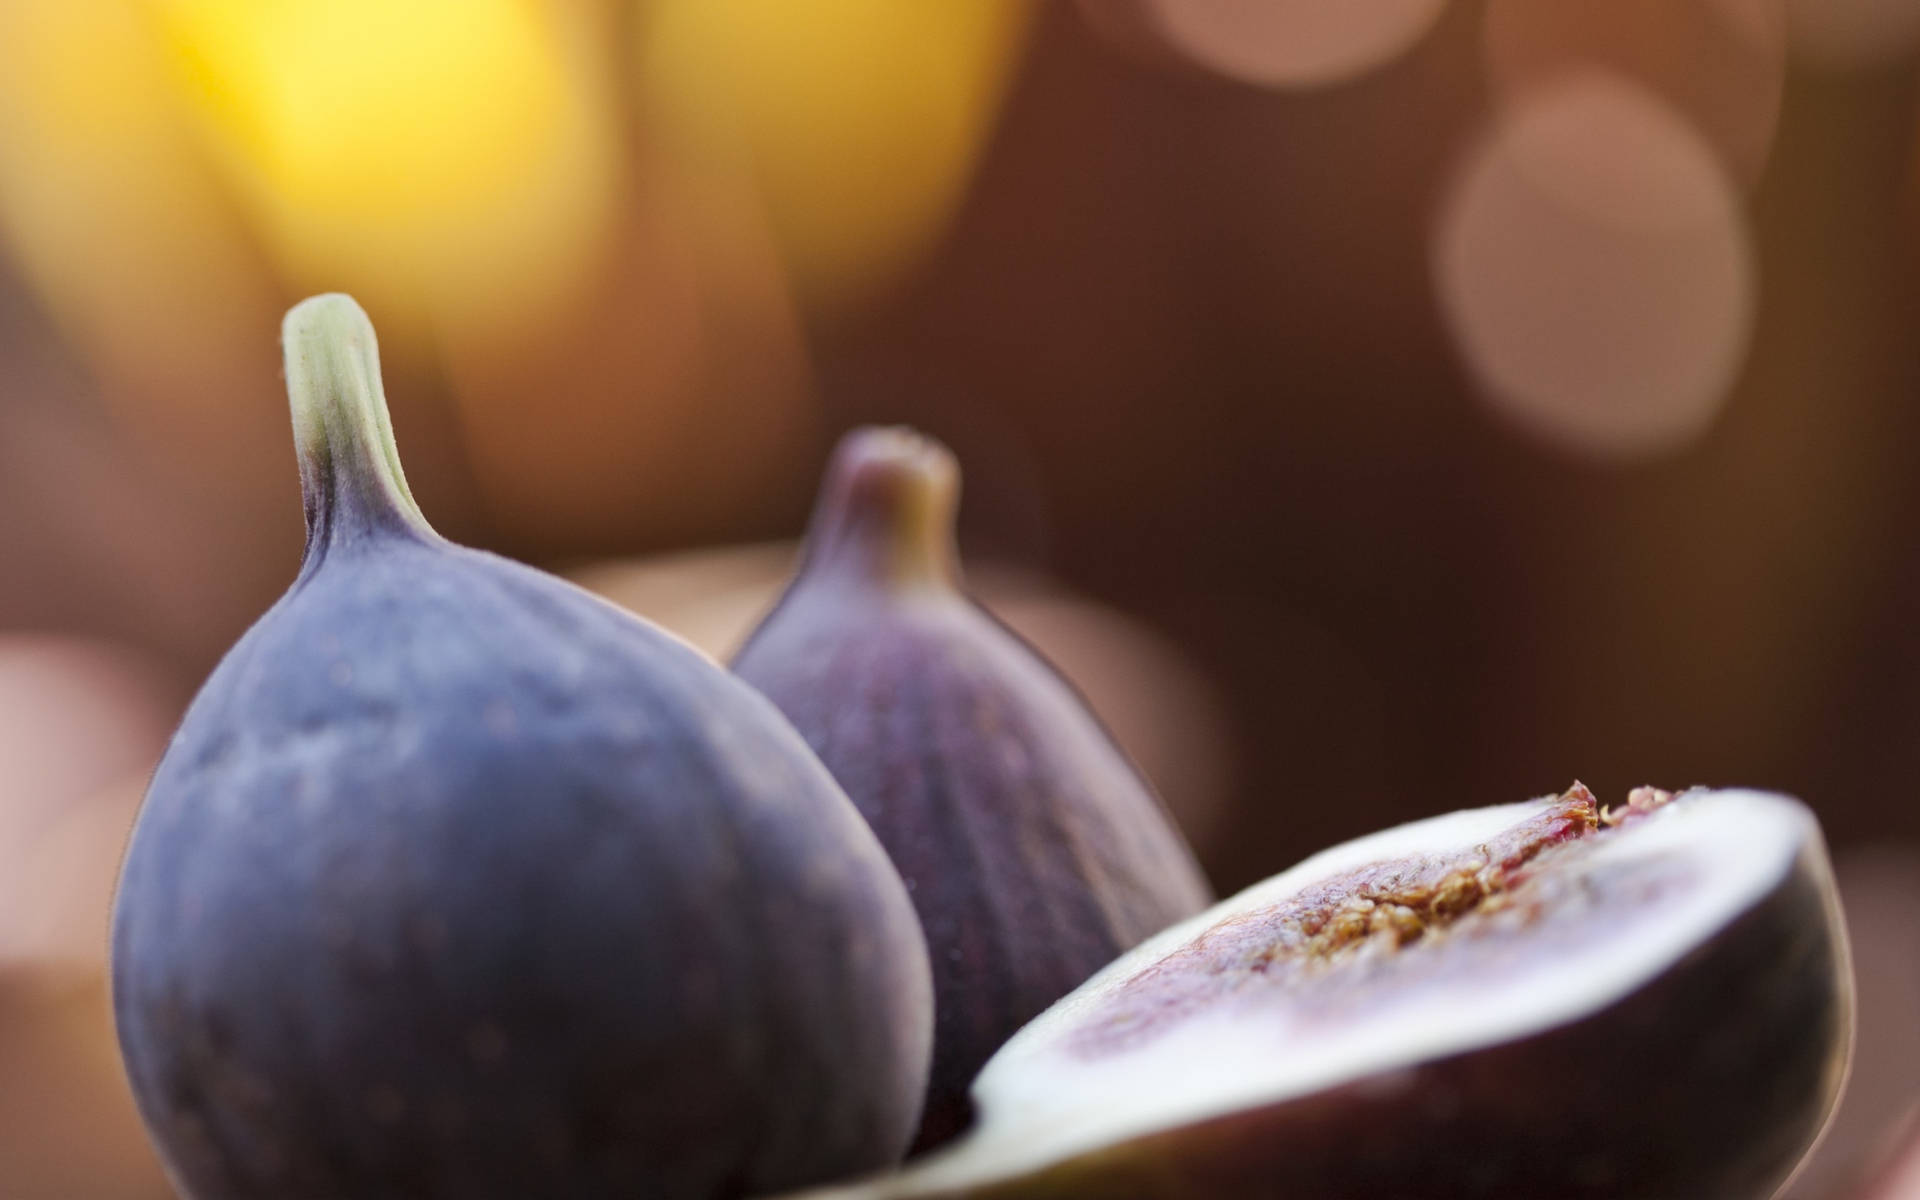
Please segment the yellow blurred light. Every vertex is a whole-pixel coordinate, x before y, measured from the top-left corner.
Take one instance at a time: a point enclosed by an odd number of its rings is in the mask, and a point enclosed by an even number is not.
[[[1723,405],[1745,353],[1756,299],[1752,253],[1737,190],[1710,146],[1664,101],[1622,77],[1595,71],[1527,96],[1499,118],[1490,137],[1470,156],[1440,215],[1434,259],[1442,308],[1491,408],[1534,434],[1594,457],[1639,458],[1684,445],[1705,430]]]
[[[608,213],[614,170],[610,121],[582,70],[573,70],[554,22],[528,0],[148,0],[213,145],[266,231],[270,246],[302,290],[336,286],[369,294],[379,303],[458,319],[485,315],[509,287],[522,305],[570,282],[583,267]]]
[[[751,173],[796,281],[810,296],[830,302],[860,295],[911,262],[943,227],[958,199],[996,111],[1029,14],[1024,0],[658,0],[640,31],[640,71],[653,114],[676,147],[708,161]]]
[[[552,125],[563,100],[559,66],[547,55],[522,51],[541,44],[540,30],[524,7],[481,0],[334,0],[326,5],[249,0],[183,0],[165,5],[176,45],[212,111],[271,184],[316,206],[372,221],[430,222],[472,188],[497,188],[505,181],[522,149]]]
[[[65,332],[112,381],[194,405],[217,400],[219,388],[209,386],[209,376],[250,362],[243,340],[254,331],[254,315],[277,307],[266,272],[235,223],[236,212],[199,154],[163,59],[137,9],[125,0],[12,0],[0,6],[0,227],[12,259],[39,292]]]

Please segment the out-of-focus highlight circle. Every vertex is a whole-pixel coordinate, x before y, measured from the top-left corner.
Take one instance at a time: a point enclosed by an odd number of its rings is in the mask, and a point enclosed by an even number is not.
[[[1592,71],[1531,94],[1498,116],[1488,136],[1471,152],[1440,212],[1434,253],[1439,299],[1460,348],[1492,409],[1529,433],[1595,458],[1639,457],[1681,447],[1705,430],[1722,407],[1745,354],[1755,301],[1755,268],[1738,192],[1712,149],[1674,108],[1642,87],[1616,76]]]
[[[558,18],[512,0],[279,0],[153,0],[157,29],[214,157],[255,219],[283,271],[304,290],[348,289],[393,315],[432,312],[438,319],[508,325],[534,300],[565,293],[588,267],[614,203],[616,141],[611,116],[570,53]]]

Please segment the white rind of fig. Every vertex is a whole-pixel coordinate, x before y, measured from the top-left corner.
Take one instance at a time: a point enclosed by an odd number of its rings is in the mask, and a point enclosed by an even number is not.
[[[963,1140],[896,1173],[810,1196],[848,1200],[949,1196],[1042,1197],[1619,1197],[1685,1200],[1765,1196],[1780,1188],[1820,1134],[1844,1077],[1852,1030],[1852,973],[1830,867],[1816,818],[1794,798],[1756,791],[1638,792],[1619,813],[1601,809],[1578,784],[1567,795],[1425,819],[1334,847],[1146,941],[1020,1030],[988,1063],[971,1089],[980,1119]],[[1456,892],[1418,911],[1411,935],[1383,923],[1358,938],[1334,936],[1361,906],[1341,895],[1432,897],[1437,877]]]

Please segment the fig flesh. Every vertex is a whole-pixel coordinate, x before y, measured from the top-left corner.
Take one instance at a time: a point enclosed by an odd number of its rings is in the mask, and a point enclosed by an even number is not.
[[[1151,790],[1068,683],[1031,648],[961,591],[953,530],[958,494],[958,466],[943,445],[903,428],[868,428],[847,435],[830,464],[795,578],[775,609],[738,654],[733,669],[785,711],[868,819],[907,882],[924,927],[933,964],[936,1012],[933,1072],[917,1148],[949,1140],[971,1120],[966,1087],[988,1057],[1019,1027],[1124,950],[1211,901],[1190,849]]]
[[[372,326],[348,298],[307,300],[289,313],[284,334],[309,533],[305,561],[292,589],[231,649],[192,704],[151,784],[128,851],[116,903],[111,984],[122,1051],[142,1113],[179,1186],[197,1200],[548,1197],[722,1197],[800,1186],[897,1161],[911,1137],[931,1050],[931,990],[922,937],[901,880],[847,798],[773,706],[687,645],[559,579],[441,539],[424,523],[401,474],[381,390]]]
[[[1637,1200],[1747,1200],[1772,1194],[1807,1151],[1827,1117],[1844,1073],[1853,1012],[1847,948],[1818,825],[1796,800],[1751,791],[1636,792],[1624,811],[1605,811],[1579,786],[1565,796],[1418,821],[1329,850],[1146,942],[1028,1025],[991,1060],[973,1087],[981,1122],[967,1138],[893,1176],[813,1195],[848,1200],[959,1196],[1026,1197],[1520,1198],[1633,1197]]]

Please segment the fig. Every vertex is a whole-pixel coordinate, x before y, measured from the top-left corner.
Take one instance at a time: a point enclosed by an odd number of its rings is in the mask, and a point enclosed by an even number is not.
[[[971,1135],[895,1174],[815,1195],[816,1200],[896,1200],[909,1197],[1267,1197],[1303,1200],[1484,1197],[1748,1200],[1773,1194],[1818,1136],[1843,1078],[1852,1024],[1849,953],[1818,824],[1795,799],[1754,791],[1635,792],[1620,810],[1603,808],[1579,785],[1561,796],[1420,820],[1330,849],[1145,942],[1026,1026],[987,1064],[973,1088],[981,1119]]]
[[[575,587],[533,569],[443,540],[429,528],[405,484],[387,415],[372,325],[348,297],[308,299],[286,316],[284,344],[306,511],[306,557],[292,588],[232,647],[190,706],[155,774],[135,826],[115,903],[110,980],[120,1042],[139,1108],[177,1183],[197,1200],[253,1198],[723,1197],[802,1186],[897,1160],[913,1132],[931,1048],[931,978],[911,902],[878,841],[802,739],[768,702],[691,647]]]
[[[794,580],[738,654],[733,669],[785,711],[871,824],[912,892],[932,958],[935,1000],[933,1067],[916,1150],[954,1137],[972,1118],[966,1089],[981,1065],[1015,1030],[1127,948],[1210,902],[1210,892],[1188,846],[1150,788],[1069,684],[1026,643],[962,591],[954,534],[960,472],[950,451],[930,438],[901,428],[864,428],[845,436],[830,463]]]

